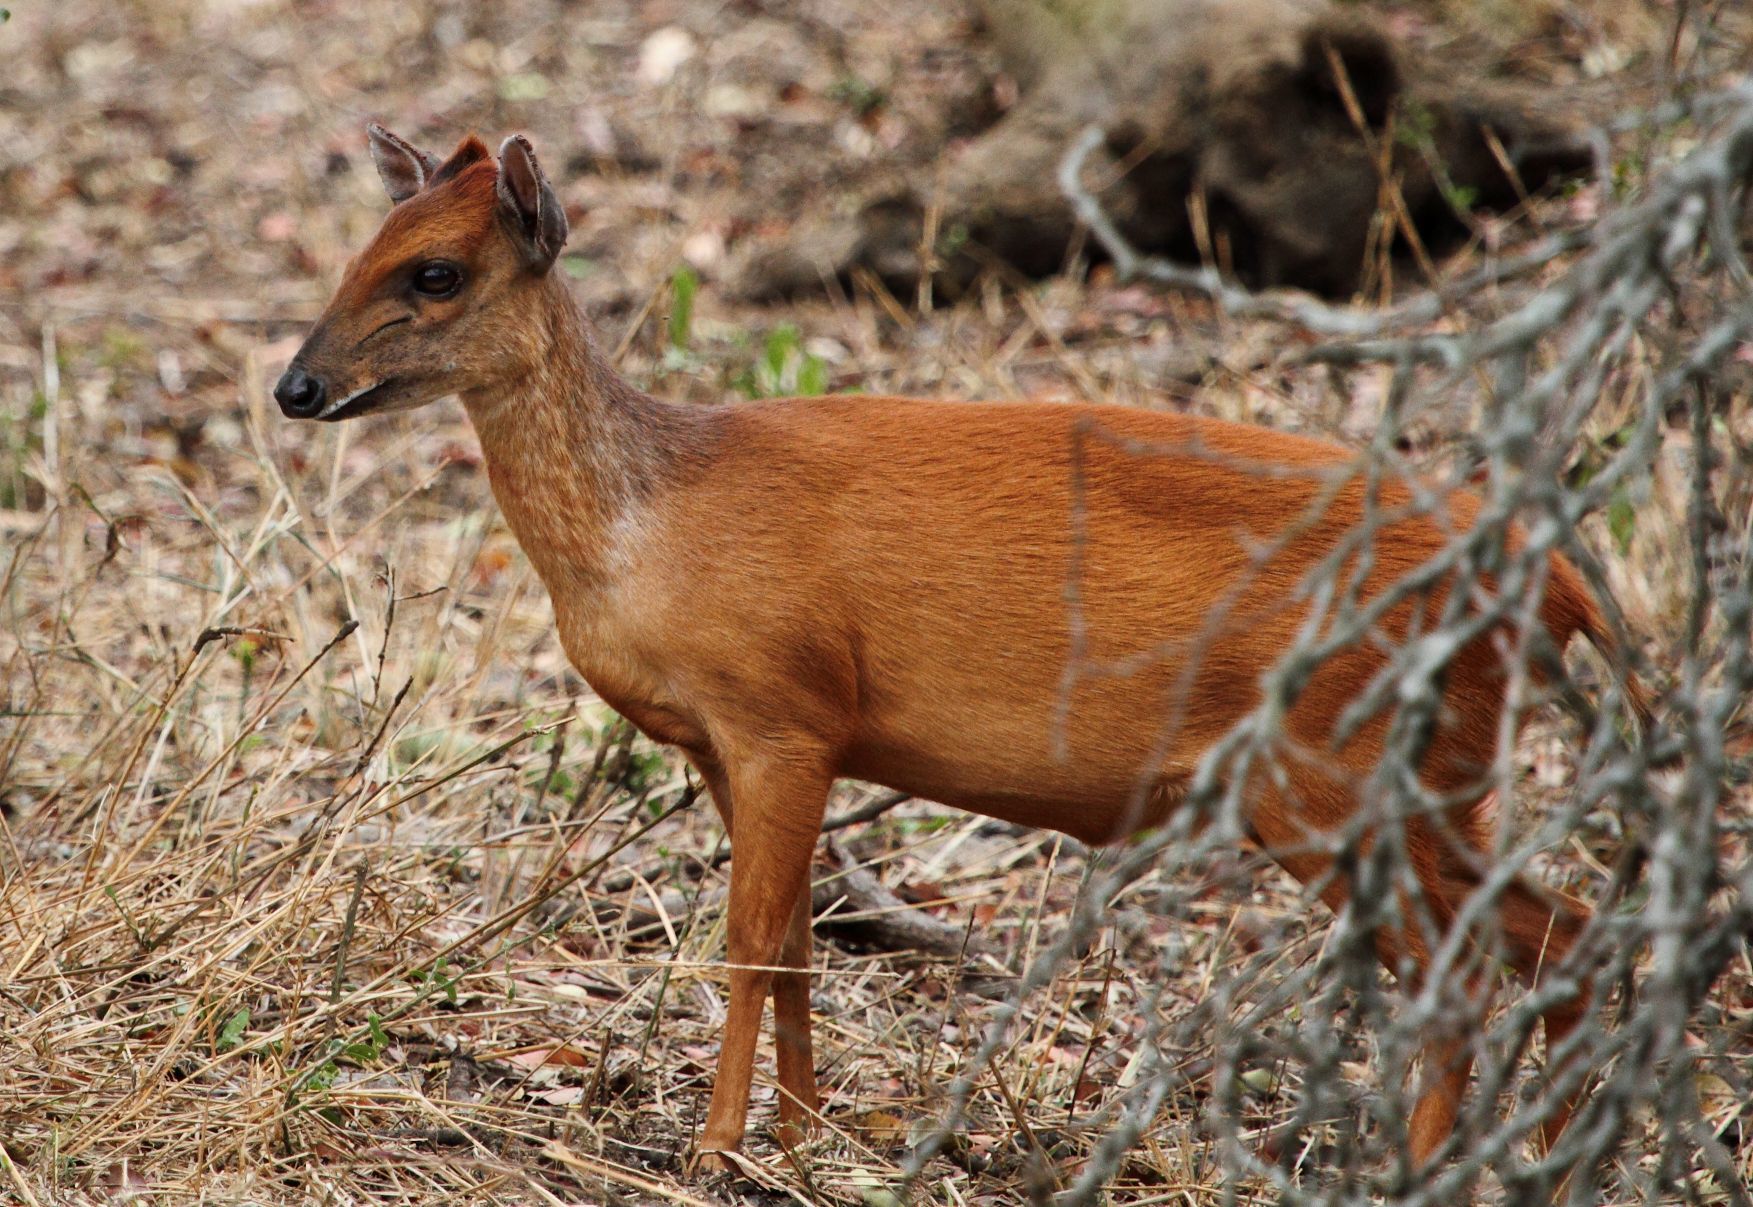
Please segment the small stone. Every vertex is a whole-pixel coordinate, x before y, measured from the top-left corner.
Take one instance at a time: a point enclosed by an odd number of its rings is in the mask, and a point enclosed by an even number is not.
[[[714,270],[723,263],[726,253],[726,246],[722,234],[716,230],[706,229],[694,233],[685,240],[681,249],[682,258],[694,268],[704,273]]]
[[[764,102],[753,92],[736,84],[722,83],[709,88],[702,100],[702,111],[708,116],[730,118],[747,118],[761,114]]]
[[[661,28],[647,37],[640,47],[637,77],[641,82],[655,87],[664,85],[671,81],[680,67],[694,56],[697,50],[697,44],[693,36],[686,30],[674,25]]]

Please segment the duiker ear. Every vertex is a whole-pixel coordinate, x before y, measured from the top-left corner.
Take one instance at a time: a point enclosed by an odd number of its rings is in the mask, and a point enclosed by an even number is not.
[[[512,135],[502,143],[497,189],[500,205],[531,268],[540,275],[549,269],[565,243],[568,233],[567,219],[557,197],[542,171],[529,141],[521,135]]]
[[[439,164],[437,156],[414,146],[376,123],[368,125],[369,148],[381,178],[392,201],[398,204],[418,192],[429,183]]]

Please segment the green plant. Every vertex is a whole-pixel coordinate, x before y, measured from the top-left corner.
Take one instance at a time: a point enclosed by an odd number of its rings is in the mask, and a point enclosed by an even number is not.
[[[1612,491],[1606,511],[1608,526],[1621,555],[1628,552],[1636,527],[1637,513],[1629,492],[1624,484],[1620,484]]]
[[[41,491],[36,482],[25,470],[32,455],[42,451],[41,434],[48,406],[46,397],[39,391],[33,391],[22,415],[0,412],[0,509],[25,510],[41,503]]]
[[[674,270],[669,283],[670,305],[666,326],[666,345],[663,351],[661,367],[664,372],[688,371],[697,367],[696,359],[690,349],[693,341],[694,303],[698,290],[698,277],[690,267],[683,265]]]
[[[822,358],[804,349],[797,327],[784,323],[768,335],[761,354],[751,366],[733,379],[731,385],[749,398],[816,396],[826,392],[828,384],[828,366]]]
[[[671,306],[668,322],[668,337],[671,348],[685,351],[691,343],[694,302],[698,287],[698,278],[692,269],[681,265],[672,275],[670,284]]]
[[[379,1058],[388,1044],[389,1038],[379,1015],[374,1012],[368,1015],[366,1037],[343,1046],[337,1055],[339,1059],[361,1065],[373,1063]]]
[[[846,105],[859,117],[865,116],[881,107],[887,100],[886,92],[882,88],[859,76],[848,73],[837,80],[828,89],[828,97]]]
[[[214,1053],[222,1053],[238,1046],[247,1030],[251,1020],[251,1014],[246,1006],[239,1009],[225,1020],[214,1040]]]
[[[1394,129],[1394,141],[1421,157],[1430,170],[1439,194],[1457,218],[1467,223],[1480,198],[1477,188],[1455,182],[1436,146],[1436,115],[1429,107],[1413,100],[1404,100],[1399,108]]]
[[[637,794],[655,788],[668,773],[668,763],[662,751],[656,748],[644,751],[630,752],[622,779],[622,786],[626,791]]]
[[[435,988],[443,994],[447,1003],[451,1005],[458,1004],[458,978],[446,975],[446,959],[441,955],[429,969],[417,970],[412,975],[413,982],[423,988]]]

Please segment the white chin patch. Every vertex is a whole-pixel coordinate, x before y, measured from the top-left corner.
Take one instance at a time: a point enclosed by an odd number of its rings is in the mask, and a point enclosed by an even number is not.
[[[316,418],[325,419],[337,413],[361,397],[382,385],[383,381],[377,381],[355,391],[347,396],[332,403],[323,409]]]

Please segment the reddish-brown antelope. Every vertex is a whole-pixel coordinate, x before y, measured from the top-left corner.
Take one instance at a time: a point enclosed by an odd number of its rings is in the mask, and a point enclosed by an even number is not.
[[[564,212],[525,138],[506,139],[497,159],[473,136],[442,161],[373,126],[369,145],[394,204],[274,390],[286,416],[328,421],[409,408],[459,394],[479,437],[497,501],[550,592],[564,649],[595,692],[654,739],[680,748],[708,786],[734,846],[728,931],[730,1005],[700,1153],[734,1152],[744,1134],[757,1037],[767,997],[773,995],[781,1122],[807,1125],[818,1108],[809,1014],[809,866],[832,783],[851,776],[1003,819],[1107,843],[1159,824],[1186,799],[1199,758],[1261,700],[1261,678],[1292,646],[1311,605],[1298,586],[1358,529],[1368,507],[1389,518],[1375,530],[1360,595],[1367,600],[1439,554],[1449,533],[1472,525],[1479,502],[1462,491],[1445,498],[1442,523],[1412,507],[1405,484],[1366,485],[1346,449],[1261,428],[1118,407],[823,397],[708,407],[672,405],[637,391],[603,359],[554,262],[569,232]],[[1341,735],[1336,721],[1388,665],[1393,644],[1447,594],[1441,583],[1389,609],[1371,639],[1329,657],[1305,682],[1281,721],[1286,757],[1242,786],[1247,835],[1337,910],[1348,897],[1330,851],[1382,754],[1389,718],[1380,715]],[[1450,661],[1419,777],[1453,807],[1406,821],[1406,841],[1430,916],[1445,925],[1489,870],[1485,784],[1507,695],[1499,628],[1466,643]],[[1497,933],[1507,959],[1528,982],[1564,956],[1589,916],[1583,907],[1518,878],[1497,901]],[[1473,1058],[1467,1037],[1429,1037],[1409,1137],[1415,1162],[1432,1156],[1451,1133]],[[1610,634],[1576,567],[1552,555],[1537,616],[1559,647],[1579,632],[1608,650]],[[1387,965],[1429,965],[1426,928],[1409,925],[1377,935]],[[1061,698],[1069,658],[1136,659],[1134,674],[1083,677]],[[1586,1007],[1587,989],[1544,1012],[1549,1045],[1571,1032]],[[1066,588],[1074,566],[1081,600],[1076,648]],[[1073,442],[1092,422],[1117,439],[1084,441],[1073,473]],[[1162,718],[1172,698],[1182,718],[1165,741]],[[1544,1124],[1548,1143],[1567,1122],[1569,1105]]]

